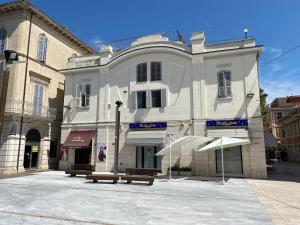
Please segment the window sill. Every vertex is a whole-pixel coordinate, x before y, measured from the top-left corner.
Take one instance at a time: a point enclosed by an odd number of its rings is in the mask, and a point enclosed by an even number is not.
[[[147,81],[136,81],[136,84],[142,84],[147,83]]]
[[[76,106],[76,108],[83,109],[89,109],[91,107],[89,106]]]
[[[218,97],[219,100],[232,100],[234,98],[231,96],[229,97]]]

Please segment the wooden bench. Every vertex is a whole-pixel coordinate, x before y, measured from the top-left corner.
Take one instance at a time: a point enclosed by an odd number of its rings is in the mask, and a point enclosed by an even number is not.
[[[126,175],[141,175],[152,176],[156,176],[159,171],[160,173],[160,170],[152,168],[126,168],[125,171]]]
[[[131,181],[144,181],[149,182],[149,185],[153,185],[154,179],[154,177],[153,176],[141,175],[123,175],[122,177],[121,175],[121,180],[126,180],[128,184],[131,183],[133,182]]]
[[[66,174],[70,174],[71,177],[78,175],[88,175],[92,174],[93,171],[95,171],[95,165],[83,164],[75,164],[73,165],[72,165],[70,170],[66,170],[65,173]]]
[[[103,174],[95,174],[91,175],[87,175],[86,178],[88,180],[93,180],[93,183],[97,183],[99,179],[100,180],[111,180],[114,182],[112,183],[117,183],[117,181],[118,181],[120,177],[122,177],[121,175],[117,175]]]

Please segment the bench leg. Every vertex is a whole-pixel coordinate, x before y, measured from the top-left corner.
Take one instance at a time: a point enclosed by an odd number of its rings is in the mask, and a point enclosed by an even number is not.
[[[153,185],[153,180],[150,180],[149,183],[149,185]]]
[[[71,177],[75,177],[77,175],[72,173],[70,175]]]
[[[117,182],[116,178],[114,181],[113,179],[113,184],[116,184]]]
[[[93,180],[93,183],[97,183],[99,181],[97,180]]]
[[[127,184],[129,184],[133,182],[131,180],[127,180]]]

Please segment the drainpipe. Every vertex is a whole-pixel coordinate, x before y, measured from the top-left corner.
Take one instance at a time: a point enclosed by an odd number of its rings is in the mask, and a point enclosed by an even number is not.
[[[19,164],[20,152],[22,136],[23,124],[24,116],[23,118],[24,110],[24,105],[26,94],[26,90],[27,78],[28,70],[29,52],[30,47],[31,33],[32,23],[33,13],[30,13],[30,18],[29,22],[30,22],[29,26],[28,41],[27,46],[26,61],[24,79],[23,95],[22,104],[21,119],[20,123],[19,138],[18,148],[17,163],[17,174],[19,171]]]

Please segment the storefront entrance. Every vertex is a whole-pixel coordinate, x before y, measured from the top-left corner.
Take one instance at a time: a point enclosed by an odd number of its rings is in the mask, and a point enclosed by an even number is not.
[[[38,157],[40,145],[40,136],[39,132],[35,129],[30,129],[32,130],[29,130],[26,136],[25,150],[24,154],[24,158],[23,165],[25,169],[29,169],[36,168],[38,165]]]
[[[87,148],[85,149],[76,149],[75,152],[75,164],[90,164],[91,158],[91,148]]]
[[[161,169],[161,159],[159,156],[155,156],[155,155],[159,150],[157,146],[137,146],[136,149],[136,168],[152,168]]]
[[[224,149],[224,172],[227,173],[239,174],[243,174],[242,163],[242,155],[241,146],[235,146],[237,147],[228,148]],[[222,167],[221,154],[221,150],[217,150],[216,153],[216,160],[217,164],[216,165],[217,169],[217,173],[222,173]]]

